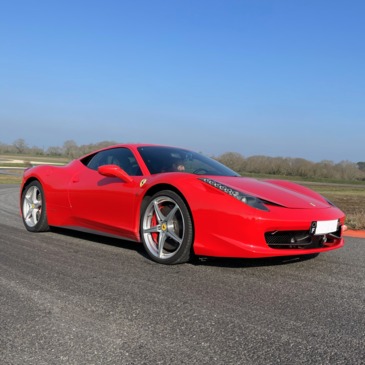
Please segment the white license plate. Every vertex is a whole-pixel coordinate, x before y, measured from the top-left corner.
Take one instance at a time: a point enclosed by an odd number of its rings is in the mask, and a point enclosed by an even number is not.
[[[331,220],[327,221],[317,221],[315,232],[314,234],[316,235],[320,235],[330,233],[337,231],[338,227],[338,220]]]

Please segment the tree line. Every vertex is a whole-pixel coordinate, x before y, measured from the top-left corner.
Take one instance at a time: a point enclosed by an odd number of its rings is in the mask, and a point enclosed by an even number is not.
[[[365,162],[354,163],[349,161],[342,161],[336,164],[332,161],[326,160],[319,162],[314,162],[301,158],[258,156],[253,156],[245,157],[238,153],[232,152],[228,152],[214,158],[242,175],[251,174],[279,175],[284,176],[297,176],[306,179],[325,179],[355,181],[365,181]],[[56,146],[45,149],[38,147],[29,147],[24,139],[18,139],[11,144],[4,144],[0,142],[0,154],[23,154],[35,156],[63,157],[71,160],[98,149],[119,143],[114,141],[103,141],[95,144],[79,145],[74,140],[66,140],[62,147]]]
[[[314,162],[301,158],[276,157],[260,156],[252,156],[245,158],[240,153],[229,152],[223,154],[216,159],[239,173],[243,175],[248,173],[253,174],[268,174],[286,176],[297,176],[306,179],[330,179],[332,180],[365,181],[365,162],[354,163],[349,161],[342,161],[338,163],[334,163],[333,161],[325,160],[318,162]]]
[[[70,159],[70,160],[82,156],[95,150],[103,148],[112,145],[116,144],[119,142],[111,141],[104,141],[93,144],[82,145],[78,145],[74,140],[68,140],[64,142],[63,146],[51,146],[45,149],[37,146],[29,147],[24,139],[19,139],[15,140],[12,144],[5,144],[0,142],[0,154],[16,155],[17,154],[36,156],[55,157],[62,157]]]

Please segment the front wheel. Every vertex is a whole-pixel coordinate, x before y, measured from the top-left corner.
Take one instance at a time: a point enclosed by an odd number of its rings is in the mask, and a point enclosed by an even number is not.
[[[22,206],[22,215],[24,224],[27,230],[33,232],[37,232],[48,231],[49,229],[46,212],[45,198],[43,189],[41,185],[38,181],[34,181],[27,185],[22,194],[22,198],[21,202]]]
[[[165,264],[175,264],[187,262],[190,257],[193,238],[193,226],[190,213],[185,203],[179,195],[172,191],[168,190],[157,192],[148,202],[146,208],[142,211],[141,220],[141,235],[143,244],[148,254],[154,261]]]

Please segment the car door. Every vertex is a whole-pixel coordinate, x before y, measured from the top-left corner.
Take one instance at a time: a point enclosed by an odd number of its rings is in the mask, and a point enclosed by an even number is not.
[[[73,220],[78,225],[92,231],[98,231],[123,237],[129,239],[136,239],[137,232],[136,205],[136,193],[139,186],[135,181],[127,182],[117,177],[107,177],[100,174],[96,169],[100,166],[113,164],[125,169],[128,174],[141,175],[140,169],[131,151],[126,148],[114,148],[99,152],[85,161],[81,161],[80,168],[76,174],[72,177],[69,187],[69,196]]]

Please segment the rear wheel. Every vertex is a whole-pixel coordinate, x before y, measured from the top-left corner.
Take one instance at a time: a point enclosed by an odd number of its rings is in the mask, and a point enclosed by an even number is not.
[[[34,181],[27,185],[22,194],[22,215],[24,224],[27,230],[33,232],[40,232],[49,230],[47,219],[46,210],[45,199],[43,189],[41,185],[38,181]]]
[[[167,264],[175,264],[187,262],[190,257],[193,238],[193,227],[190,213],[185,203],[179,195],[172,191],[168,190],[164,190],[157,193],[149,200],[145,209],[143,210],[141,218],[141,235],[143,244],[149,256],[156,262]]]

